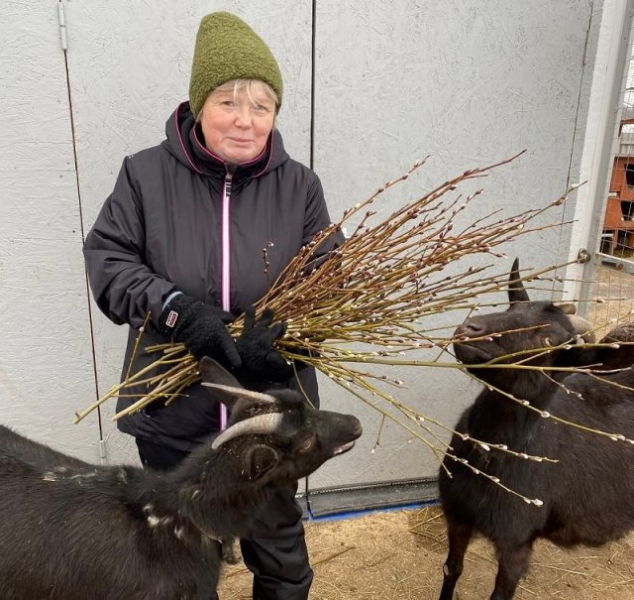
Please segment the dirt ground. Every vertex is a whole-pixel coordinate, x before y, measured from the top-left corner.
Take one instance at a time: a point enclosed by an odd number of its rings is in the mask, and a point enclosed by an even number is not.
[[[446,553],[446,533],[441,511],[436,506],[423,509],[373,513],[344,520],[308,522],[306,526],[307,541],[315,574],[310,600],[425,600],[437,598],[441,587],[443,565]],[[540,541],[535,546],[530,571],[515,596],[516,600],[634,600],[634,533],[623,540],[598,548],[579,548],[575,550],[562,550],[547,542]],[[624,318],[631,312],[634,295],[634,276],[603,266],[598,269],[596,297],[607,301],[593,306],[590,319],[596,327],[607,326],[608,318]],[[495,559],[489,543],[483,539],[476,539],[467,552],[464,572],[457,586],[456,600],[488,600],[493,588],[496,569]],[[251,576],[241,564],[226,569],[219,592],[221,600],[250,600]]]
[[[441,511],[435,507],[374,513],[355,518],[333,521],[310,522],[306,524],[307,541],[315,574],[310,600],[437,600],[441,586],[443,565],[446,555],[446,533]],[[564,551],[547,542],[537,542],[529,572],[515,596],[516,600],[634,600],[634,534],[625,539],[597,549],[581,548],[571,551]],[[466,556],[465,569],[457,587],[456,600],[488,600],[493,588],[496,570],[495,560],[489,542],[478,538],[470,546]],[[221,600],[250,600],[251,576],[242,564],[226,569],[222,586],[219,591]]]

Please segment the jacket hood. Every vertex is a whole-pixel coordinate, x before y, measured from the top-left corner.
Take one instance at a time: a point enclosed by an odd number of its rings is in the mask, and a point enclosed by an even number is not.
[[[204,144],[203,135],[192,114],[188,102],[183,102],[175,110],[166,123],[166,139],[161,143],[177,160],[189,169],[201,175],[223,179],[228,171],[227,163],[207,150]],[[234,173],[234,180],[241,180],[258,177],[277,168],[289,159],[283,145],[283,141],[280,133],[275,128],[271,134],[264,150],[260,155],[252,161],[238,165]]]

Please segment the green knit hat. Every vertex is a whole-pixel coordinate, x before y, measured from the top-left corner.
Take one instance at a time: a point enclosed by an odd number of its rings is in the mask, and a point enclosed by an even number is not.
[[[203,17],[196,38],[190,84],[189,94],[191,113],[197,117],[208,95],[220,85],[234,79],[258,79],[264,81],[276,92],[281,106],[283,84],[280,69],[269,48],[250,26],[233,14],[226,12],[216,12]]]

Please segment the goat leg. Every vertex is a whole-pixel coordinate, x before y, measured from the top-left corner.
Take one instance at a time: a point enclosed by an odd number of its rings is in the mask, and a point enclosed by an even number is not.
[[[457,523],[447,518],[448,537],[449,545],[449,552],[443,568],[444,576],[443,584],[439,600],[452,600],[454,594],[454,590],[458,579],[462,573],[465,553],[474,531],[469,527]]]
[[[532,549],[532,541],[521,544],[511,545],[496,543],[496,548],[498,559],[498,572],[496,578],[494,591],[491,596],[490,600],[512,600],[520,579],[527,571]]]

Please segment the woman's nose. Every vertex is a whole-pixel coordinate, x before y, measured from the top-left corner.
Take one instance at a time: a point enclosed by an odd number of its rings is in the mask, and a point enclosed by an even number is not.
[[[250,127],[252,123],[252,119],[251,110],[249,106],[245,105],[240,105],[242,106],[237,107],[235,114],[235,121],[238,126],[245,127]]]

